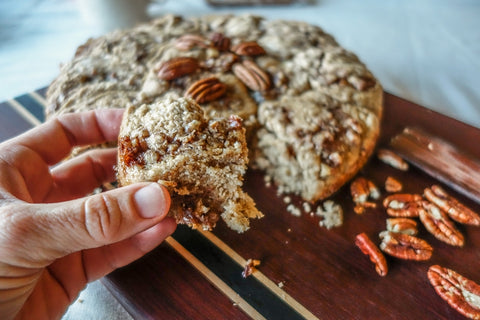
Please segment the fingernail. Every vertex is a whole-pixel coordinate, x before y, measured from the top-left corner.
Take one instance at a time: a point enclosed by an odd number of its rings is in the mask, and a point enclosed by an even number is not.
[[[144,218],[151,218],[165,214],[167,209],[169,200],[167,199],[166,195],[160,185],[156,183],[152,183],[147,186],[140,189],[134,194],[134,199],[135,203],[140,215]]]

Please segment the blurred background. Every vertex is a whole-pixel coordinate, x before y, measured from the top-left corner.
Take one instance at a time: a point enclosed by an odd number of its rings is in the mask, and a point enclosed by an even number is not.
[[[380,80],[386,91],[473,125],[480,128],[480,0],[419,0],[415,1],[379,0],[328,0],[306,1],[282,0],[293,4],[287,5],[245,6],[211,6],[208,1],[196,0],[159,0],[155,1],[137,0],[1,0],[0,8],[0,101],[46,86],[57,76],[60,63],[70,60],[76,48],[88,39],[102,34],[115,26],[115,16],[119,25],[125,26],[132,22],[121,14],[121,7],[130,5],[128,10],[137,18],[147,17],[151,18],[167,13],[190,15],[200,15],[214,12],[253,13],[271,18],[303,20],[320,26],[335,37],[339,43],[359,56]],[[145,6],[147,10],[146,15],[140,10]],[[234,1],[211,0],[226,3]]]

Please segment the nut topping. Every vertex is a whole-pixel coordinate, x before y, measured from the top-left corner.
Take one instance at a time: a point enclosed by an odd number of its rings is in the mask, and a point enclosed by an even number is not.
[[[452,219],[460,223],[478,226],[480,225],[480,216],[476,213],[462,204],[456,199],[447,194],[439,185],[434,185],[430,188],[426,188],[424,191],[424,195],[426,198],[448,214]]]
[[[438,239],[444,242],[453,246],[460,246],[460,247],[464,245],[464,238],[460,231],[457,230],[454,224],[442,210],[432,203],[425,201],[423,203],[424,210],[421,211],[419,217],[426,229]]]
[[[424,240],[417,237],[406,234],[387,231],[382,231],[379,235],[382,240],[380,247],[381,250],[390,255],[401,259],[421,261],[430,259],[433,252],[433,248]]]
[[[395,168],[403,171],[407,171],[409,167],[407,162],[400,157],[400,156],[393,152],[389,150],[385,149],[379,149],[377,153],[378,158],[383,162]]]
[[[253,41],[249,42],[243,42],[238,44],[233,47],[232,47],[231,51],[238,55],[243,56],[254,56],[263,55],[266,53],[264,49],[257,42]]]
[[[190,97],[200,104],[210,102],[215,100],[224,95],[228,87],[223,83],[216,77],[212,76],[207,78],[201,79],[195,82],[189,87],[185,93],[185,97]]]
[[[438,265],[434,265],[429,268],[427,275],[430,282],[439,296],[444,300],[454,309],[463,315],[471,319],[480,319],[480,285],[471,280],[464,277],[451,269],[445,268]]]
[[[228,51],[230,47],[231,42],[230,38],[226,37],[223,33],[213,33],[211,37],[210,38],[214,47],[220,51]]]
[[[232,70],[235,75],[249,88],[254,91],[265,91],[269,89],[271,85],[271,82],[268,74],[252,61],[246,60],[241,63],[236,63],[232,66]]]
[[[418,223],[414,220],[409,218],[390,218],[386,220],[386,225],[387,231],[409,234],[409,235],[414,236],[418,233],[417,224]]]
[[[206,39],[203,37],[199,35],[190,34],[186,34],[176,39],[175,44],[174,44],[176,48],[183,51],[187,51],[195,47],[200,47],[205,48],[209,46],[210,42]]]
[[[370,259],[375,265],[375,269],[377,273],[381,276],[385,276],[388,272],[388,268],[386,260],[383,254],[378,248],[369,238],[365,233],[361,233],[356,236],[355,241],[356,246],[366,255],[368,255]]]
[[[420,212],[424,210],[421,203],[422,199],[422,196],[415,194],[394,194],[385,198],[383,202],[383,207],[387,208],[387,212],[390,216],[399,217],[418,217]]]
[[[187,57],[176,57],[178,58],[173,58],[162,63],[158,68],[158,77],[163,80],[173,80],[185,75],[190,74],[196,71],[199,66],[198,62],[195,58]]]

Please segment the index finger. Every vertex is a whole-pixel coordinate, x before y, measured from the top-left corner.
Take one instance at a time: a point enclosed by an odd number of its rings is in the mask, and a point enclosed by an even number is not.
[[[47,164],[51,165],[57,163],[68,155],[74,146],[97,144],[116,140],[118,136],[124,109],[101,109],[80,113],[73,113],[62,115],[43,124],[11,140],[10,142],[22,145],[32,150],[42,157]]]

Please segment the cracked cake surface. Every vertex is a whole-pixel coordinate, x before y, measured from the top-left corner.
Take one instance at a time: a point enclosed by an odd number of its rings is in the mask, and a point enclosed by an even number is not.
[[[211,119],[205,118],[202,108],[189,98],[167,98],[150,104],[129,107],[124,115],[119,135],[118,162],[117,174],[120,185],[126,185],[137,182],[148,181],[158,182],[168,188],[172,198],[172,204],[169,214],[178,222],[194,227],[210,231],[221,216],[230,228],[242,233],[249,228],[249,219],[262,217],[261,213],[256,209],[254,201],[242,190],[243,176],[247,168],[248,152],[241,118],[234,115],[227,118]]]
[[[243,120],[249,153],[249,166],[262,170],[273,179],[280,191],[297,194],[307,201],[312,202],[326,199],[357,173],[372,153],[379,134],[383,93],[381,85],[355,54],[341,47],[333,37],[317,26],[299,21],[271,20],[252,15],[218,15],[187,17],[168,15],[129,30],[117,31],[88,41],[78,49],[73,59],[62,67],[58,78],[54,80],[47,92],[47,118],[63,113],[106,107],[136,107],[161,103],[166,99],[191,98],[199,105],[207,119],[227,118],[234,114]]]

